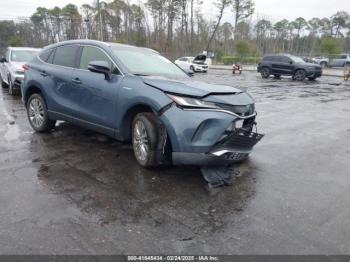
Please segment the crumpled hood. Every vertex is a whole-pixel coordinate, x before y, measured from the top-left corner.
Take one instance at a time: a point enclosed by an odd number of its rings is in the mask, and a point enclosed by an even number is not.
[[[211,94],[233,94],[242,93],[243,91],[234,87],[222,85],[211,84],[204,82],[194,80],[190,79],[172,79],[164,77],[158,76],[149,76],[145,77],[142,77],[144,83],[148,85],[161,90],[165,92],[176,94],[187,95],[185,96],[203,97],[207,96]]]

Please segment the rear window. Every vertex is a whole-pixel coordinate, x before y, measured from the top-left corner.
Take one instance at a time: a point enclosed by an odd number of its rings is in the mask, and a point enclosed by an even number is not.
[[[61,46],[57,48],[56,49],[55,55],[53,60],[53,64],[68,67],[76,67],[76,59],[77,53],[79,49],[79,46],[75,45],[71,45],[67,46]]]

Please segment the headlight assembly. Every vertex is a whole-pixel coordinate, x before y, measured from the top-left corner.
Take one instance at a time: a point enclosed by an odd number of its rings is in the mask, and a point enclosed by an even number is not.
[[[198,108],[215,109],[221,109],[215,103],[204,101],[196,98],[190,97],[179,96],[168,94],[169,97],[178,105],[182,107]]]

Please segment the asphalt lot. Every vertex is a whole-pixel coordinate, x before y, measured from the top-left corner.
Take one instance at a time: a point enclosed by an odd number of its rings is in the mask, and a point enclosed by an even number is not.
[[[0,91],[0,254],[274,254],[350,254],[350,226],[350,83],[344,83],[341,78],[324,77],[314,82],[294,82],[288,79],[278,80],[274,79],[262,80],[256,73],[246,72],[241,76],[232,76],[226,71],[212,71],[207,74],[198,74],[196,78],[218,83],[238,86],[249,91],[257,101],[259,131],[266,134],[248,161],[236,167],[239,174],[233,186],[209,193],[198,168],[175,168],[152,170],[145,170],[136,165],[130,145],[124,145],[100,135],[63,123],[59,124],[52,134],[34,134],[28,123],[25,111],[20,99],[8,96],[6,89]]]

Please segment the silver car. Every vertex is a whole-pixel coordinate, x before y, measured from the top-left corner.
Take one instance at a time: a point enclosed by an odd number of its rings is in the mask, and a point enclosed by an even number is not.
[[[334,56],[330,61],[329,59],[324,57],[316,58],[313,59],[313,62],[321,65],[323,68],[328,67],[345,67],[350,65],[350,54],[340,54],[342,55],[338,55]]]
[[[15,95],[20,93],[20,87],[24,77],[24,70],[23,66],[30,61],[39,53],[41,49],[34,48],[20,47],[9,47],[6,52],[4,56],[0,60],[0,83],[3,88],[9,87],[9,95]]]

